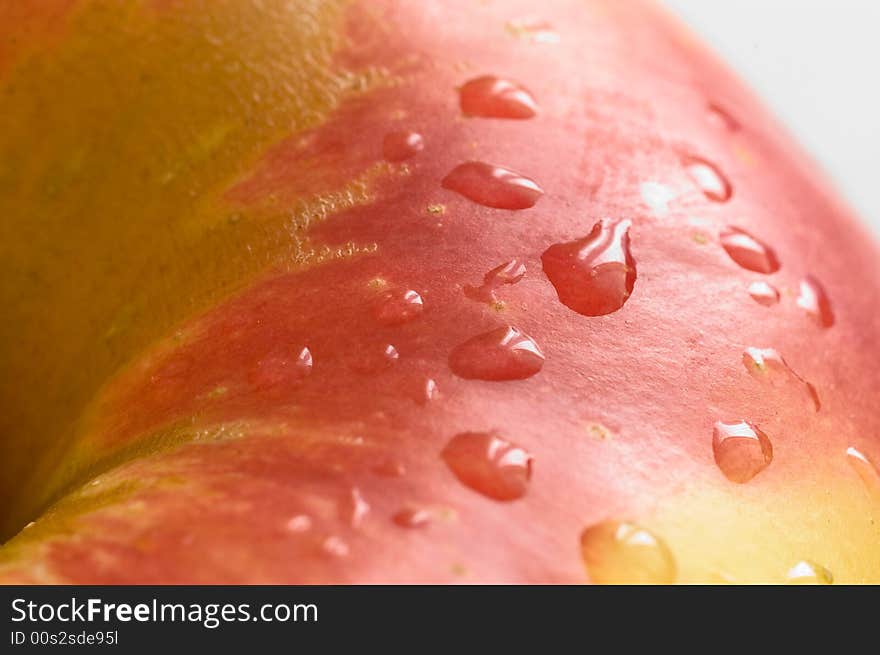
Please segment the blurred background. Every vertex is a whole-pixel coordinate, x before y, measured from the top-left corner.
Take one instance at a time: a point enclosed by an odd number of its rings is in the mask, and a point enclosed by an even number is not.
[[[876,235],[880,236],[880,84],[880,0],[663,0],[666,5],[688,23],[736,69],[820,162],[852,205],[872,226]]]

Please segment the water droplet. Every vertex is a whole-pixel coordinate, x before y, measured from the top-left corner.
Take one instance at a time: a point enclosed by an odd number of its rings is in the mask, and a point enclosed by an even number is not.
[[[628,522],[604,521],[582,531],[580,542],[582,559],[592,582],[596,584],[672,584],[675,580],[676,568],[673,556],[663,540],[644,528]]]
[[[346,557],[350,551],[348,544],[338,536],[330,536],[325,539],[322,544],[322,548],[325,553],[337,557]]]
[[[772,285],[764,281],[755,281],[749,285],[748,291],[751,297],[758,303],[764,306],[772,306],[778,303],[780,298],[779,291]]]
[[[442,181],[442,186],[482,205],[494,208],[515,210],[533,207],[543,194],[541,187],[533,180],[509,169],[478,161],[468,161],[454,168]]]
[[[745,231],[735,227],[728,227],[720,235],[721,245],[733,261],[743,268],[755,272],[767,274],[773,273],[779,270],[780,264],[774,251],[764,243]]]
[[[393,522],[398,525],[405,528],[422,528],[427,526],[431,520],[431,515],[429,511],[424,509],[410,508],[405,508],[395,513],[392,518]]]
[[[396,364],[400,357],[399,353],[393,345],[388,344],[378,347],[372,346],[359,351],[350,361],[349,366],[355,371],[362,374],[375,374],[387,369]]]
[[[501,286],[515,284],[523,278],[526,272],[525,264],[517,259],[512,259],[487,272],[484,276],[482,285],[478,288],[470,285],[465,286],[464,291],[467,296],[474,300],[491,303],[496,301],[495,291]]]
[[[495,434],[489,433],[468,432],[458,434],[450,440],[441,455],[447,465],[461,482],[472,489],[488,497],[501,501],[511,501],[525,496],[532,473],[532,458],[529,453]]]
[[[549,22],[535,19],[526,18],[507,21],[506,28],[510,33],[519,38],[528,39],[536,43],[544,43],[551,44],[560,42],[560,36]]]
[[[298,533],[305,532],[311,529],[312,525],[312,521],[309,516],[303,514],[292,517],[286,524],[286,529],[291,532]]]
[[[463,115],[490,118],[527,119],[536,116],[537,105],[531,93],[518,83],[508,80],[488,75],[473,79],[465,83],[460,89],[460,105]]]
[[[748,373],[754,378],[769,383],[774,386],[781,386],[794,383],[803,388],[815,411],[820,411],[821,403],[815,387],[795,372],[775,349],[769,348],[765,349],[750,347],[743,352],[742,361]]]
[[[655,182],[645,182],[640,185],[640,193],[643,201],[657,217],[667,216],[669,209],[667,204],[677,196],[668,186]]]
[[[716,166],[707,160],[698,157],[688,156],[683,158],[683,164],[687,173],[707,198],[715,202],[726,202],[732,196],[732,188],[729,182]]]
[[[403,324],[412,320],[421,314],[424,308],[423,301],[419,293],[413,290],[402,290],[385,291],[376,307],[375,314],[376,320],[380,323],[387,326]]]
[[[870,494],[880,499],[880,471],[872,460],[865,454],[854,447],[849,447],[846,451],[846,457],[849,464],[861,479]]]
[[[516,327],[503,326],[478,335],[460,344],[450,352],[449,363],[452,372],[462,378],[495,381],[520,380],[533,376],[541,370],[545,359],[535,341]]]
[[[828,585],[833,584],[833,576],[827,568],[808,560],[802,560],[793,566],[787,573],[787,577],[790,584],[819,585]]]
[[[439,388],[435,380],[428,378],[416,389],[414,398],[417,403],[421,405],[425,405],[433,401],[437,400],[440,396]]]
[[[817,324],[824,328],[830,327],[836,322],[830,300],[822,284],[815,277],[807,276],[800,283],[799,295],[797,299],[797,305],[811,316]]]
[[[574,311],[587,316],[598,316],[608,314],[620,309],[631,295],[637,276],[636,265],[630,251],[629,234],[630,220],[613,222],[603,219],[596,223],[589,234],[582,239],[553,245],[542,254],[542,262],[545,273],[555,288],[560,301]]]
[[[341,518],[353,527],[358,527],[370,512],[370,506],[364,498],[357,487],[352,487],[349,492],[342,500],[339,507]]]
[[[387,134],[383,141],[383,157],[388,161],[396,162],[408,159],[416,155],[424,149],[424,141],[422,136],[416,132],[408,131],[395,131]]]
[[[773,456],[771,443],[768,437],[754,425],[745,421],[729,423],[718,421],[714,425],[712,446],[715,462],[727,479],[736,483],[745,483],[753,478],[770,464]]]
[[[248,377],[251,384],[257,389],[264,390],[282,386],[286,384],[297,384],[310,375],[313,367],[313,360],[311,352],[307,347],[303,347],[296,356],[291,356],[286,353],[271,355],[260,360],[249,372]]]

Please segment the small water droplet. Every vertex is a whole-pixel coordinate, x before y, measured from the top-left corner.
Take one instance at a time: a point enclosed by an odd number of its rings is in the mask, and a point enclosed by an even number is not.
[[[532,338],[513,326],[503,326],[478,335],[460,344],[449,355],[449,365],[454,374],[466,379],[476,379],[492,381],[504,381],[524,379],[533,376],[541,370],[545,359],[537,344]]]
[[[717,103],[710,103],[707,108],[707,116],[710,123],[719,128],[733,132],[738,131],[741,127],[740,123],[732,115],[729,111]]]
[[[256,389],[263,390],[280,387],[286,384],[296,384],[302,381],[311,374],[313,366],[313,360],[311,352],[307,347],[303,347],[294,357],[285,353],[270,355],[262,359],[249,371],[248,378],[250,382]]]
[[[454,168],[442,181],[442,186],[484,206],[501,209],[518,210],[533,207],[543,194],[541,187],[533,180],[512,170],[483,162],[469,161]]]
[[[778,303],[780,299],[780,293],[774,286],[764,281],[756,281],[749,284],[748,291],[751,297],[758,303],[764,306],[772,306]]]
[[[836,321],[830,300],[822,284],[815,277],[807,276],[800,282],[799,295],[796,302],[798,306],[809,314],[819,326],[825,328],[831,327]]]
[[[384,137],[383,144],[383,157],[388,161],[396,162],[408,159],[416,155],[424,149],[424,141],[422,136],[416,132],[408,131],[395,131],[389,133]]]
[[[464,294],[474,300],[491,303],[496,301],[495,291],[501,286],[515,284],[523,278],[526,272],[525,264],[517,259],[512,259],[487,272],[484,276],[482,285],[478,287],[468,285],[464,287]]]
[[[415,508],[403,508],[393,515],[392,519],[395,524],[405,528],[422,528],[427,526],[431,520],[431,514],[428,510]]]
[[[794,383],[803,388],[813,407],[818,412],[821,408],[821,403],[815,387],[795,372],[787,363],[777,350],[770,348],[759,348],[749,347],[743,352],[742,361],[747,371],[752,377],[775,386],[781,386]]]
[[[655,182],[645,182],[640,185],[640,193],[643,201],[657,217],[663,217],[667,215],[669,210],[668,203],[677,196],[668,186]]]
[[[302,514],[291,517],[286,524],[286,529],[291,532],[300,533],[310,530],[312,526],[312,521],[310,517],[303,514]]]
[[[493,76],[488,75],[473,79],[465,83],[459,90],[461,111],[464,115],[469,116],[491,118],[526,119],[534,117],[537,111],[537,105],[531,93],[518,83]]]
[[[605,521],[589,527],[582,532],[580,542],[582,559],[592,582],[596,584],[671,584],[675,581],[676,569],[674,558],[663,540],[644,528],[629,522]]]
[[[702,158],[691,156],[685,156],[682,161],[687,173],[707,198],[715,202],[726,202],[732,196],[732,186],[726,178],[714,164]]]
[[[728,423],[717,421],[714,426],[712,445],[715,462],[727,479],[736,483],[745,483],[753,478],[770,464],[773,456],[772,445],[766,434],[749,422],[743,421]]]
[[[387,326],[403,324],[412,320],[419,316],[424,308],[423,300],[419,293],[413,290],[406,290],[401,289],[385,292],[376,307],[375,312],[376,321]]]
[[[501,501],[510,501],[521,498],[526,493],[532,472],[532,457],[528,452],[493,433],[469,432],[458,434],[450,440],[441,455],[448,467],[463,484],[488,497]]]
[[[527,18],[508,21],[505,27],[511,34],[519,38],[527,39],[537,43],[544,43],[551,44],[560,42],[560,36],[549,22],[543,20]]]
[[[364,349],[360,351],[350,360],[349,365],[354,371],[363,374],[375,374],[387,369],[396,364],[400,357],[399,353],[393,345],[386,344],[379,347],[373,346]]]
[[[880,499],[880,471],[872,460],[865,454],[854,447],[849,447],[846,451],[846,455],[847,461],[860,478],[871,495]]]
[[[636,265],[630,251],[629,232],[631,222],[627,219],[614,222],[603,219],[596,223],[589,234],[583,239],[552,245],[541,255],[544,272],[555,288],[560,301],[572,310],[587,316],[598,316],[611,313],[621,308],[631,295],[637,276]]]
[[[728,227],[720,235],[721,245],[733,261],[741,267],[754,272],[769,274],[779,270],[780,264],[774,251],[767,245],[744,230],[734,227]]]
[[[808,560],[802,560],[793,566],[787,573],[787,577],[790,584],[819,585],[828,585],[833,584],[833,576],[827,568]]]
[[[414,398],[417,403],[421,405],[425,405],[436,400],[440,397],[439,387],[434,379],[428,378],[416,390]]]
[[[352,487],[349,492],[342,500],[339,507],[341,518],[355,528],[359,526],[370,512],[370,506],[364,498],[357,487]]]
[[[336,536],[330,536],[325,539],[322,544],[322,549],[328,554],[337,557],[347,557],[350,551],[348,544],[342,539]]]

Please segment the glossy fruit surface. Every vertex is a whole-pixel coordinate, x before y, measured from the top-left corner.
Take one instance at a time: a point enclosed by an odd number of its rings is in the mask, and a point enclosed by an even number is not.
[[[670,582],[880,582],[880,251],[807,158],[734,77],[670,17],[643,1],[299,1],[6,2],[0,9],[0,362],[0,504],[6,545],[0,551],[0,581],[57,583]]]

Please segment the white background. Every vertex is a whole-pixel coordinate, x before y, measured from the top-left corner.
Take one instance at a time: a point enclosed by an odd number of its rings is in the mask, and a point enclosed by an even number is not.
[[[664,0],[665,4],[682,18],[742,76],[824,167],[848,201],[880,236],[880,0]]]

